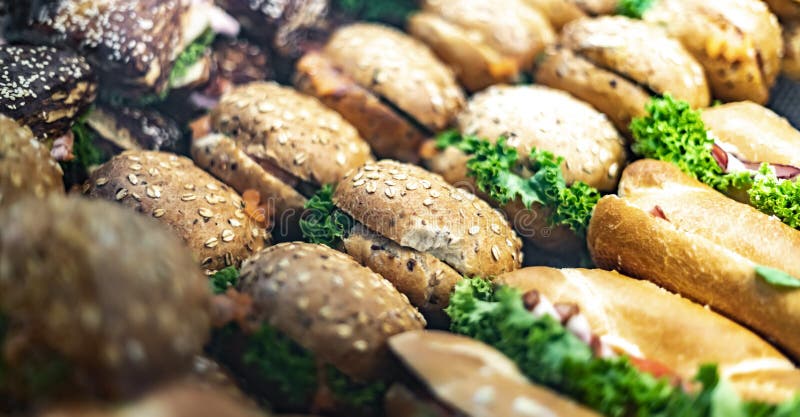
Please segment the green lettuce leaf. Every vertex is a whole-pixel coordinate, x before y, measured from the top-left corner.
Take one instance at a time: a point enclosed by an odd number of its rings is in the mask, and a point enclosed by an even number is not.
[[[202,58],[213,43],[215,39],[216,35],[212,29],[208,28],[181,52],[174,62],[173,67],[170,73],[170,83],[185,76],[189,68],[196,63]]]
[[[74,137],[73,148],[73,153],[75,160],[69,163],[76,163],[85,168],[100,164],[104,161],[103,153],[94,146],[94,132],[87,124],[87,120],[89,115],[92,110],[90,109],[78,118],[73,125],[71,129]]]
[[[238,283],[240,271],[236,267],[232,266],[220,270],[213,274],[210,278],[211,289],[214,294],[222,294],[226,292],[228,288],[235,287]]]
[[[761,212],[775,216],[788,225],[794,228],[800,228],[800,182],[789,180],[782,180],[777,178],[767,164],[762,164],[758,175],[756,175],[753,183],[748,192],[750,203]]]
[[[617,6],[617,13],[628,17],[637,19],[641,19],[646,11],[652,6],[655,0],[620,0]]]
[[[334,5],[341,11],[351,16],[360,20],[375,21],[399,25],[403,25],[407,17],[413,12],[419,8],[416,0],[335,0]]]
[[[496,348],[510,358],[528,378],[537,383],[550,387],[607,416],[618,417],[638,416],[677,417],[760,417],[797,415],[800,410],[800,398],[777,406],[743,402],[725,381],[720,380],[715,365],[702,366],[695,379],[703,386],[698,393],[688,393],[664,380],[656,378],[635,368],[626,357],[606,359],[595,356],[590,347],[567,330],[558,322],[547,316],[536,319],[524,306],[521,295],[517,290],[506,287],[495,287],[487,280],[474,278],[462,280],[457,284],[446,312],[451,317],[451,331],[475,338]]]
[[[776,287],[789,288],[800,288],[800,279],[797,278],[781,270],[761,265],[756,265],[755,270],[756,274],[766,282]]]
[[[332,185],[325,185],[312,196],[305,205],[305,211],[302,218],[299,223],[301,231],[306,241],[312,243],[323,244],[334,247],[346,236],[354,225],[355,221],[348,215],[337,208],[332,200],[334,189]]]
[[[352,379],[334,367],[329,365],[326,370],[326,377],[327,383],[337,401],[353,408],[373,410],[376,414],[382,407],[383,398],[388,388],[386,383],[380,381],[376,382],[357,382]]]
[[[506,144],[506,139],[501,137],[494,143],[472,135],[461,135],[457,132],[449,131],[438,136],[436,142],[438,148],[454,147],[469,155],[470,159],[467,163],[468,175],[474,178],[478,188],[493,200],[502,205],[519,198],[526,207],[530,208],[532,204],[537,203],[553,209],[549,221],[551,225],[565,225],[581,236],[585,235],[593,210],[600,198],[600,193],[595,189],[580,181],[568,186],[560,168],[564,158],[554,156],[551,152],[533,149],[528,157],[527,161],[521,161],[516,149]]]

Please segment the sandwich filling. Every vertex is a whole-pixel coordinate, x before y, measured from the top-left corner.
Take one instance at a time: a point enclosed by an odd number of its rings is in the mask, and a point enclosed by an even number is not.
[[[632,150],[639,156],[673,163],[686,173],[723,193],[733,193],[746,190],[751,205],[762,212],[776,217],[791,227],[800,229],[800,184],[795,180],[800,173],[800,168],[786,165],[747,161],[726,150],[729,146],[721,142],[708,131],[698,110],[693,110],[688,103],[666,95],[660,98],[654,98],[647,106],[648,115],[633,120],[630,126],[634,139]]]
[[[714,365],[701,366],[691,388],[676,381],[669,370],[656,362],[628,356],[623,352],[603,353],[614,350],[596,341],[582,325],[569,324],[578,317],[574,308],[544,303],[536,292],[522,294],[513,288],[496,286],[487,280],[476,278],[459,281],[446,311],[452,320],[451,330],[487,343],[509,356],[526,376],[535,382],[552,388],[607,416],[734,416],[739,417],[762,416],[789,416],[800,412],[800,398],[778,405],[742,401],[728,382],[720,378]]]

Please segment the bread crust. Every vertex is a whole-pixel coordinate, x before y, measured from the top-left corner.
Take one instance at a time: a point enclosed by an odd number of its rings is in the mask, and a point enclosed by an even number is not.
[[[756,276],[753,262],[737,253],[702,236],[681,230],[668,221],[658,218],[621,198],[607,195],[597,205],[589,226],[587,239],[591,256],[599,268],[619,270],[631,276],[649,280],[665,288],[705,305],[752,329],[785,350],[795,361],[800,355],[800,337],[794,332],[787,332],[786,328],[794,328],[800,324],[800,293],[776,288]],[[718,209],[713,215],[720,215],[724,211]]]
[[[630,138],[629,126],[632,119],[646,114],[645,107],[651,98],[647,91],[617,73],[601,68],[567,48],[556,46],[548,48],[539,66],[535,77],[537,82],[547,86],[565,91],[590,104],[608,117],[618,130]]]
[[[782,73],[794,80],[800,80],[800,22],[794,21],[784,23],[783,28],[784,50],[784,56],[782,62]]]
[[[761,0],[730,0],[709,2],[701,0],[659,0],[643,16],[645,21],[665,27],[669,34],[682,42],[704,68],[714,97],[726,101],[750,100],[763,104],[768,100],[769,92],[780,70],[783,47],[781,28],[776,18]]]
[[[737,156],[751,162],[765,162],[791,165],[800,168],[800,133],[785,119],[767,108],[752,102],[736,102],[713,107],[703,110],[702,117],[707,129],[723,143],[732,147],[730,151]]]
[[[670,93],[676,98],[688,101],[692,107],[699,108],[708,106],[710,102],[709,90],[703,68],[679,42],[669,37],[662,29],[643,22],[620,16],[603,16],[605,17],[579,19],[570,23],[564,27],[559,40],[560,45],[571,50],[599,67],[613,71],[659,94]]]
[[[582,417],[598,416],[597,414],[547,389],[528,382],[512,361],[495,349],[478,341],[456,334],[433,331],[413,331],[393,337],[388,341],[392,351],[427,387],[440,401],[471,417],[487,417],[498,416],[519,417],[535,415]],[[476,401],[481,398],[489,398],[488,402]]]
[[[430,319],[444,320],[443,310],[449,303],[450,294],[462,276],[451,267],[428,253],[401,246],[385,237],[369,230],[358,223],[343,241],[344,251],[360,263],[386,278],[402,293],[406,295],[412,304]]]
[[[520,71],[531,68],[537,55],[548,45],[554,42],[555,34],[547,19],[536,9],[519,0],[502,0],[489,3],[479,0],[461,0],[455,1],[425,0],[417,19],[409,22],[409,32],[424,41],[449,65],[454,68],[461,81],[471,91],[476,91],[496,83],[516,79]],[[488,49],[495,54],[483,54],[493,58],[486,66],[490,73],[483,71],[473,72],[472,68],[471,54],[462,54],[455,51],[456,48],[462,48],[467,45],[475,45],[468,49]],[[419,30],[421,25],[426,27],[424,31]],[[481,72],[489,77],[480,77]]]
[[[617,273],[601,270],[573,269],[558,269],[543,267],[531,267],[498,276],[494,282],[516,288],[523,292],[535,290],[554,303],[576,304],[589,323],[593,332],[612,345],[614,340],[621,340],[636,348],[644,358],[664,364],[685,381],[692,381],[701,365],[709,363],[717,364],[721,374],[729,379],[745,400],[756,400],[778,403],[792,399],[800,387],[800,374],[791,361],[754,333],[714,312],[646,281],[633,279]]]
[[[297,62],[294,84],[300,91],[316,97],[326,105],[339,113],[352,124],[369,144],[378,157],[392,158],[405,162],[415,163],[419,161],[418,148],[426,137],[426,133],[396,112],[368,90],[360,86],[352,79],[338,70],[330,60],[319,52],[309,52]]]
[[[438,60],[429,48],[417,40],[397,30],[376,24],[357,23],[339,29],[333,34],[323,50],[336,67],[362,87],[368,89],[377,96],[385,99],[433,132],[445,128],[457,111],[461,109],[465,101],[463,93],[455,80],[453,72]]]
[[[409,303],[407,297],[399,292],[381,276],[362,266],[349,256],[322,245],[294,242],[275,245],[256,254],[242,266],[239,290],[253,297],[254,318],[259,322],[268,323],[325,362],[329,363],[357,381],[381,377],[389,367],[387,343],[389,337],[402,332],[425,328],[425,319]]]
[[[15,202],[25,197],[31,196],[42,199],[51,194],[64,194],[63,172],[61,168],[51,157],[44,144],[37,141],[30,129],[22,126],[6,116],[0,115],[0,208],[9,206]]]
[[[241,211],[244,206],[241,197],[224,184],[193,164],[190,159],[172,154],[150,151],[126,151],[107,162],[92,173],[84,186],[84,194],[90,197],[114,201],[161,222],[181,238],[192,251],[197,261],[209,272],[233,265],[238,265],[245,259],[263,247],[269,240],[269,233]]]
[[[464,275],[491,276],[519,268],[522,258],[520,250],[521,242],[503,215],[470,193],[447,184],[442,177],[415,166],[387,160],[369,163],[349,173],[338,185],[333,196],[334,203],[343,211],[370,229],[401,245],[432,254]]]
[[[529,5],[537,8],[545,15],[556,30],[560,31],[564,25],[574,20],[587,16],[587,12],[580,7],[577,1],[553,0],[523,0]]]
[[[792,21],[790,20],[795,20],[800,17],[800,1],[796,0],[764,0],[769,6],[775,14],[783,20]]]
[[[370,159],[370,148],[358,134],[355,128],[336,112],[327,108],[316,98],[302,94],[293,89],[270,82],[255,82],[236,87],[222,97],[219,104],[211,113],[211,125],[214,130],[230,136],[245,153],[253,158],[267,160],[300,179],[319,185],[335,183],[349,170],[358,166]]]

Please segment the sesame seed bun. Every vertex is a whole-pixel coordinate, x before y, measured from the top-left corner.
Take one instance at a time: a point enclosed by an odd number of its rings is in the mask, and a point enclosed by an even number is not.
[[[410,33],[430,46],[443,61],[453,68],[462,83],[471,91],[476,91],[496,83],[514,81],[522,71],[532,68],[536,56],[549,44],[555,41],[555,32],[545,17],[535,8],[531,7],[521,0],[502,0],[489,3],[481,0],[427,0],[422,2],[421,11],[409,19],[408,28]],[[490,49],[489,53],[469,53],[470,48],[476,51]],[[474,60],[475,56],[489,59],[482,62]]]
[[[337,183],[346,172],[370,159],[370,149],[351,125],[338,114],[326,107],[316,99],[302,94],[293,89],[270,82],[256,82],[237,87],[223,96],[218,106],[211,113],[212,128],[217,132],[229,135],[245,153],[257,160],[266,160],[301,180],[318,185]]]
[[[33,196],[40,199],[50,194],[64,194],[63,173],[60,167],[51,157],[45,146],[36,140],[29,129],[4,116],[0,115],[0,207],[5,207],[26,196]]]
[[[470,417],[489,417],[502,416],[515,417],[532,416],[593,417],[597,414],[547,389],[530,383],[511,360],[495,349],[478,341],[455,334],[433,331],[417,331],[403,333],[390,339],[389,344],[392,351],[419,379],[439,401]],[[396,412],[390,396],[387,400],[388,417],[404,416]]]
[[[473,276],[491,276],[518,268],[522,262],[521,242],[503,215],[469,192],[450,186],[442,177],[415,166],[387,160],[369,163],[349,173],[338,185],[333,196],[334,203],[343,211],[370,229],[405,247],[430,254],[451,266],[462,274]]]
[[[780,70],[783,53],[783,41],[780,25],[765,3],[759,0],[726,0],[710,2],[703,0],[660,0],[644,13],[643,20],[664,27],[671,36],[679,40],[704,68],[714,97],[724,101],[749,100],[764,104]]]
[[[84,58],[74,53],[45,46],[21,46],[1,45],[0,50],[0,112],[16,120],[21,124],[29,127],[39,139],[55,139],[68,132],[76,118],[86,111],[95,99],[97,84],[93,70]]]
[[[47,398],[48,392],[33,392],[21,373],[34,358],[67,365],[65,377],[55,381],[54,390],[70,399],[90,394],[109,399],[129,398],[156,383],[190,370],[193,356],[200,351],[208,336],[209,320],[209,293],[207,283],[190,254],[177,239],[160,229],[156,223],[110,203],[71,197],[52,196],[44,200],[24,200],[0,212],[0,308],[11,324],[3,348],[8,373],[0,391],[7,390],[0,398],[21,400],[22,404]],[[28,342],[16,346],[12,356],[11,340]]]
[[[451,119],[464,103],[464,96],[457,84],[453,72],[442,64],[424,44],[395,29],[380,25],[359,23],[341,28],[334,33],[323,50],[324,55],[330,59],[336,67],[362,87],[367,89],[380,98],[385,100],[426,128],[432,131],[438,131],[447,126]]]
[[[242,211],[243,205],[242,199],[226,185],[194,165],[189,159],[172,154],[152,151],[126,151],[103,165],[93,172],[84,186],[84,194],[90,197],[115,201],[150,217],[156,218],[168,227],[185,242],[204,269],[211,271],[237,264],[263,247],[269,236],[268,232]]]
[[[270,324],[305,348],[314,353],[317,358],[334,366],[347,375],[358,380],[370,379],[383,376],[388,368],[386,340],[394,334],[425,327],[425,320],[393,286],[379,275],[364,267],[348,256],[325,246],[297,242],[279,244],[261,251],[243,265],[239,290],[252,297],[256,320]]]

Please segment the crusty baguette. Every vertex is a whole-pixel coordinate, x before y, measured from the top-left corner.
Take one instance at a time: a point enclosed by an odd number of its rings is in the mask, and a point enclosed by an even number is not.
[[[794,330],[800,328],[800,292],[775,287],[756,275],[755,266],[759,264],[779,269],[795,276],[800,276],[800,260],[796,255],[800,249],[800,233],[746,205],[731,200],[681,173],[665,163],[645,160],[632,164],[623,174],[620,190],[622,197],[605,196],[596,207],[588,231],[587,240],[592,257],[598,267],[619,270],[633,276],[646,279],[714,309],[760,333],[784,349],[795,359],[800,358],[800,334]]]
[[[733,153],[737,156],[751,162],[765,162],[800,166],[800,133],[788,121],[767,108],[752,102],[735,102],[709,108],[702,111],[702,118],[708,130]]]
[[[558,269],[543,267],[532,267],[500,275],[495,282],[517,288],[522,291],[536,290],[552,302],[576,304],[589,323],[594,333],[604,341],[629,353],[664,364],[687,382],[693,378],[701,365],[708,363],[718,364],[722,375],[729,378],[743,397],[749,400],[779,402],[791,399],[800,388],[800,373],[790,361],[768,343],[747,329],[710,310],[648,282],[629,278],[614,272],[582,269]]]
[[[449,333],[432,331],[409,331],[392,337],[389,341],[390,349],[429,389],[439,401],[468,417],[522,417],[526,416],[571,417],[593,417],[597,414],[545,388],[530,383],[510,359],[490,346],[466,337]],[[388,409],[390,417],[405,415],[395,411],[390,401]],[[479,398],[489,400],[479,402]]]

